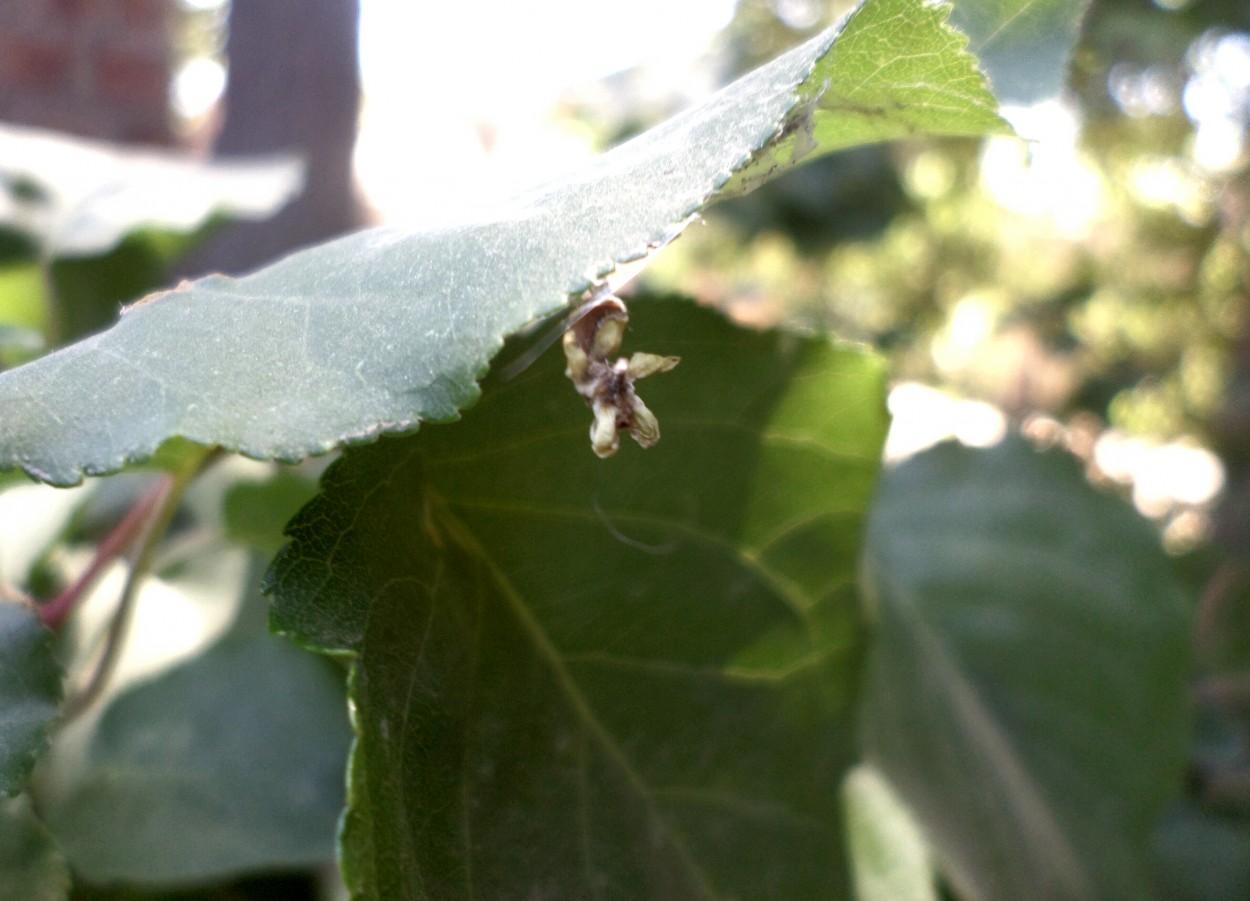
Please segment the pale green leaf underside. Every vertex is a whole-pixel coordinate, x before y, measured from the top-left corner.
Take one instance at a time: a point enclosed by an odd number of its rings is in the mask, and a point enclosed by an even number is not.
[[[972,57],[961,50],[963,39],[943,24],[943,9],[908,0],[869,0],[844,23],[750,74],[698,106],[593,161],[583,170],[441,229],[416,233],[387,228],[370,230],[300,253],[245,278],[208,277],[151,298],[127,312],[111,330],[0,376],[0,467],[20,466],[41,480],[65,485],[148,456],[166,438],[178,436],[259,457],[292,460],[388,432],[412,431],[422,420],[449,421],[478,397],[477,382],[504,338],[535,318],[556,311],[598,277],[672,239],[691,215],[713,200],[734,172],[750,164],[755,184],[792,160],[856,143],[915,133],[980,133],[1002,128]],[[808,117],[813,104],[832,113]]]

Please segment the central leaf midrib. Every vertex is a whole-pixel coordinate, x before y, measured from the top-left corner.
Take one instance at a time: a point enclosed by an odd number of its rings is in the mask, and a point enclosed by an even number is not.
[[[448,534],[463,550],[481,563],[494,581],[502,598],[524,633],[528,636],[535,651],[550,669],[569,707],[586,731],[596,740],[606,757],[616,765],[628,784],[641,800],[651,820],[659,827],[678,858],[685,866],[693,884],[698,888],[701,897],[714,901],[718,898],[707,875],[665,819],[652,792],[608,730],[594,713],[591,705],[566,667],[558,649],[532,614],[519,593],[466,525],[444,507],[442,511]]]

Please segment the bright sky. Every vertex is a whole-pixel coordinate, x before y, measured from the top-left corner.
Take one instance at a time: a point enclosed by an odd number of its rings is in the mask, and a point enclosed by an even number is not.
[[[441,221],[456,210],[558,175],[589,152],[584,141],[556,127],[547,116],[563,92],[641,63],[665,66],[678,77],[706,50],[713,35],[730,20],[734,0],[532,0],[526,3],[489,0],[463,4],[418,4],[402,0],[362,0],[360,44],[366,103],[357,153],[358,172],[368,196],[387,220],[415,224]]]
[[[706,48],[709,38],[729,21],[734,0],[531,0],[522,4],[501,0],[483,0],[468,4],[416,4],[401,0],[362,0],[360,31],[361,66],[370,103],[400,96],[440,111],[453,109],[516,115],[543,111],[567,86],[597,79],[644,61],[693,58]]]
[[[462,3],[421,4],[405,0],[361,0],[360,57],[366,99],[356,156],[359,179],[376,210],[389,222],[419,225],[459,217],[463,209],[561,174],[589,153],[585,140],[560,129],[548,114],[564,92],[640,64],[648,65],[653,81],[680,84],[732,15],[736,0],[531,0],[525,3],[491,0]],[[225,83],[225,71],[216,59],[195,59],[177,74],[173,93],[175,106],[185,118],[200,115],[218,99]],[[180,0],[189,8],[216,9],[228,0]]]

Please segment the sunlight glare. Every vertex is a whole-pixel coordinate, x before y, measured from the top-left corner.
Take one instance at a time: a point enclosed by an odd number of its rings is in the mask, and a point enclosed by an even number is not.
[[[1211,219],[1214,199],[1207,184],[1176,157],[1155,157],[1143,156],[1134,162],[1128,174],[1127,183],[1129,189],[1143,205],[1157,209],[1173,209],[1188,223],[1197,227],[1205,226]]]
[[[1235,32],[1221,35],[1207,33],[1193,43],[1189,56],[1193,72],[1184,89],[1182,101],[1186,114],[1196,127],[1191,152],[1196,162],[1210,171],[1221,172],[1235,167],[1247,148],[1247,121],[1250,116],[1250,34]]]
[[[1191,439],[1183,437],[1172,442],[1162,443],[1151,439],[1128,435],[1118,430],[1110,429],[1100,435],[1094,446],[1093,461],[1098,468],[1113,481],[1132,486],[1134,503],[1143,515],[1157,517],[1165,515],[1177,505],[1195,506],[1210,503],[1224,486],[1224,469],[1217,456]]]
[[[610,3],[605,0],[544,0],[528,4],[494,3],[426,5],[362,0],[360,41],[361,63],[366,99],[356,157],[359,177],[370,200],[385,220],[419,226],[462,217],[457,209],[515,193],[524,187],[560,176],[591,154],[588,137],[551,122],[551,109],[565,91],[641,63],[660,61],[675,73],[687,71],[733,14],[733,0],[701,0],[676,4],[654,0]]]
[[[226,80],[226,70],[220,61],[206,57],[195,57],[186,62],[175,74],[171,87],[171,100],[176,115],[185,119],[193,119],[207,113],[220,98],[224,92]]]
[[[1027,216],[1050,218],[1059,232],[1068,237],[1079,238],[1089,235],[1104,205],[1104,189],[1100,173],[1079,151],[1077,144],[1080,130],[1079,116],[1071,104],[1061,101],[1047,101],[1033,106],[1004,109],[1004,115],[1027,141],[1004,137],[991,138],[985,144],[981,158],[981,180],[987,190],[1002,207]]]
[[[933,339],[931,351],[935,362],[940,368],[948,371],[961,367],[974,357],[983,343],[993,335],[997,322],[997,317],[993,301],[984,296],[970,295],[960,299],[951,311],[946,325]]]
[[[892,419],[883,454],[886,463],[897,463],[944,440],[953,438],[970,447],[989,447],[1001,441],[1007,431],[1007,420],[1002,412],[988,403],[952,397],[936,389],[919,383],[906,382],[895,386],[889,394],[887,403]]]

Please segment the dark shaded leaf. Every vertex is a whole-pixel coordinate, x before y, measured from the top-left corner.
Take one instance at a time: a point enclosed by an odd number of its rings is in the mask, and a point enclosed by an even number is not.
[[[331,858],[335,826],[343,801],[342,775],[349,739],[341,681],[325,662],[266,634],[232,634],[199,657],[123,693],[106,709],[90,746],[87,763],[72,789],[53,803],[47,823],[76,869],[88,881],[100,883],[173,884],[215,880],[245,872],[317,865]]]
[[[323,494],[295,519],[292,542],[274,566],[275,624],[308,644],[358,651],[353,688],[358,733],[343,851],[344,872],[358,897],[845,898],[847,876],[841,856],[839,784],[853,753],[850,720],[858,658],[853,582],[862,521],[884,435],[881,364],[862,350],[733,328],[712,313],[672,303],[635,305],[627,349],[683,356],[679,369],[642,383],[665,436],[655,449],[626,448],[606,463],[586,449],[589,414],[561,374],[563,360],[549,355],[513,382],[489,382],[482,400],[458,426],[350,451],[326,475]]]
[[[0,599],[0,794],[13,795],[21,790],[37,757],[47,747],[47,730],[57,715],[61,692],[61,673],[53,655],[53,635],[40,623],[36,612],[21,604]]]
[[[48,833],[32,812],[28,796],[0,799],[0,901],[64,901],[69,896],[70,876],[67,863]]]
[[[1175,805],[1163,821],[1156,837],[1159,860],[1161,894],[1168,901],[1239,901],[1250,896],[1250,826],[1243,817],[1221,814],[1205,810],[1193,802]]]

